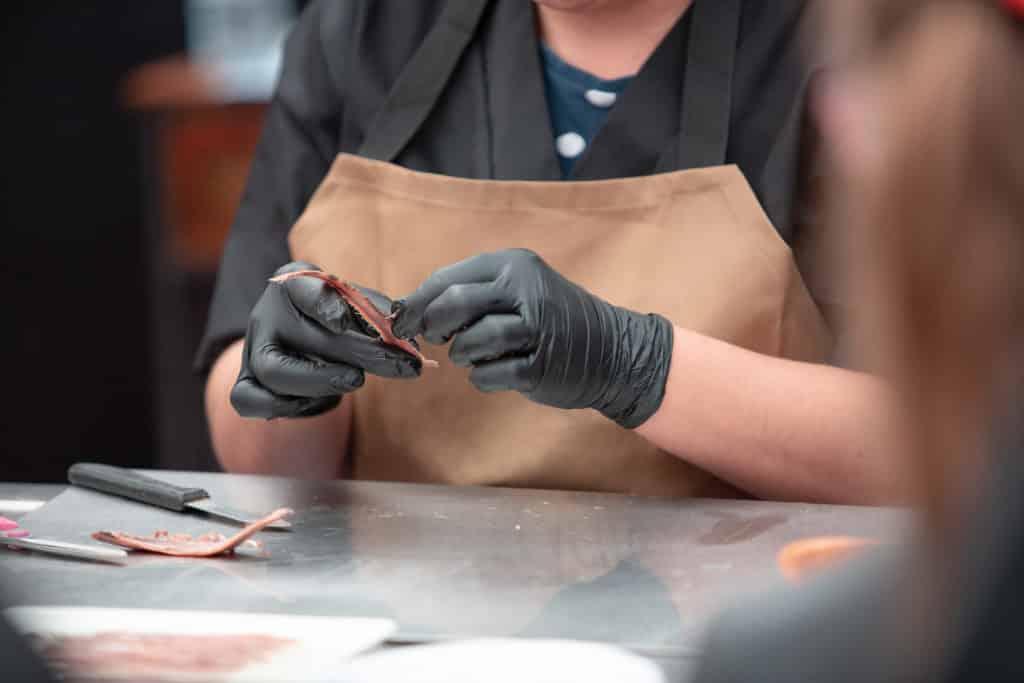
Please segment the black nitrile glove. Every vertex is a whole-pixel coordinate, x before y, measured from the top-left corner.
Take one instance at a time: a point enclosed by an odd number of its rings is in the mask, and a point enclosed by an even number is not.
[[[673,344],[672,324],[660,316],[634,312],[609,304],[562,277],[532,251],[510,250],[473,257],[435,272],[415,292],[397,304],[396,334],[408,338],[421,334],[429,343],[440,344],[454,338],[448,355],[456,365],[471,366],[470,381],[484,392],[516,390],[537,403],[563,408],[594,408],[627,429],[639,426],[657,411],[663,398]]]
[[[240,374],[231,392],[231,403],[241,416],[270,419],[280,417],[303,417],[321,414],[337,406],[343,395],[364,385],[364,371],[390,378],[411,378],[419,375],[421,365],[419,360],[398,349],[382,344],[336,292],[319,280],[301,277],[282,283],[270,282],[251,313],[244,345]],[[372,302],[385,312],[392,308],[392,300],[372,290],[362,289]],[[317,268],[307,263],[293,262],[279,269],[274,275]]]

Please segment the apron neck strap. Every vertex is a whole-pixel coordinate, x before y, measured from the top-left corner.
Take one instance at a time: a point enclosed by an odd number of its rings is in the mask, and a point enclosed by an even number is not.
[[[463,53],[475,34],[490,0],[448,0],[437,21],[400,75],[388,95],[382,108],[373,120],[357,153],[363,157],[383,161],[393,161],[405,147],[430,114],[454,71]]]
[[[717,166],[725,163],[729,136],[736,57],[738,46],[741,6],[741,0],[696,0],[691,10],[693,14],[691,22],[680,116],[680,131],[674,148],[667,149],[658,164],[658,171],[664,172],[681,168],[685,169]]]

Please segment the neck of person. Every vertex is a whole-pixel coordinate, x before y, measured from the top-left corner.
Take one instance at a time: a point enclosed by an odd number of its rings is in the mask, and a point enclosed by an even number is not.
[[[586,2],[547,2],[540,0],[536,2],[539,34],[544,43],[562,59],[576,67],[604,79],[615,79],[635,75],[679,19],[691,5],[694,0],[614,0]]]

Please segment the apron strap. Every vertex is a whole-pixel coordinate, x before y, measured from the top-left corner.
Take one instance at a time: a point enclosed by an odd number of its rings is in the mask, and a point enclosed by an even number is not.
[[[662,172],[678,169],[701,168],[725,164],[729,135],[733,90],[741,11],[741,0],[695,0],[690,31],[681,110],[680,132],[674,149],[668,149],[658,163],[658,170]]]
[[[695,0],[690,30],[681,113],[680,133],[675,146],[666,150],[658,164],[658,171],[663,172],[683,168],[702,168],[725,164],[730,128],[734,76],[742,0]],[[449,0],[436,23],[400,75],[370,127],[357,153],[362,157],[393,162],[430,114],[477,29],[490,0]]]
[[[383,106],[372,122],[362,144],[357,152],[359,156],[382,161],[392,161],[398,156],[427,118],[448,82],[466,48],[473,37],[490,0],[448,0],[439,18],[398,78],[388,95]]]

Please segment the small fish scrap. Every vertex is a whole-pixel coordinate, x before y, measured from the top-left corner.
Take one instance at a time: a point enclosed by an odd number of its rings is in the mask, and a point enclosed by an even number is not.
[[[844,562],[867,548],[879,544],[878,540],[867,538],[843,536],[827,536],[803,539],[786,545],[778,554],[777,563],[784,577],[792,583],[798,583]]]
[[[232,552],[243,543],[258,549],[262,549],[262,543],[249,538],[253,535],[277,521],[293,513],[291,509],[281,508],[248,525],[232,536],[226,537],[218,533],[205,534],[196,537],[186,534],[172,534],[166,531],[158,531],[149,537],[142,537],[120,532],[99,531],[91,535],[93,539],[131,549],[166,555],[198,558],[209,557]]]
[[[396,336],[392,329],[393,317],[381,311],[354,285],[322,271],[312,270],[302,270],[284,274],[271,278],[271,282],[282,283],[298,277],[311,277],[323,281],[341,296],[344,300],[380,337],[383,343],[400,349],[419,359],[424,367],[439,367],[438,363],[423,356],[419,349],[409,341]]]

